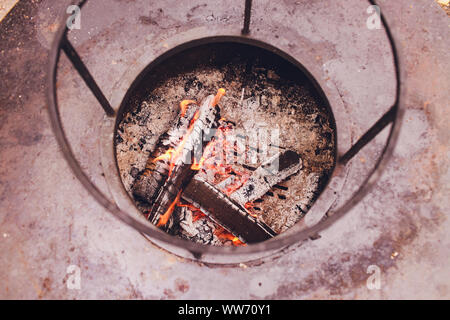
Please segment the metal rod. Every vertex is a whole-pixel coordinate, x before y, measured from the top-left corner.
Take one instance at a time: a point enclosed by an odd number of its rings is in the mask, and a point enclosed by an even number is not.
[[[350,160],[365,146],[389,124],[395,120],[397,109],[395,105],[381,117],[362,137],[342,156],[339,158],[339,162],[344,165]]]
[[[246,35],[250,33],[250,24],[251,16],[252,0],[246,0],[245,3],[244,23],[244,26],[242,30],[242,35]]]
[[[62,42],[62,48],[69,59],[73,65],[101,105],[108,116],[114,116],[115,112],[94,79],[91,74],[70,42],[65,36]]]

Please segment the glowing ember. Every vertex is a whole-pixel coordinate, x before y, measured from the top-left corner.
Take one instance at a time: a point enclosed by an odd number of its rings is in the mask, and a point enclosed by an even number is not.
[[[219,238],[223,240],[227,240],[232,242],[234,246],[245,246],[247,245],[243,242],[237,237],[227,231],[221,227],[219,227],[215,230],[214,234]]]
[[[249,210],[253,208],[254,206],[255,205],[251,202],[247,202],[244,206],[247,210]]]
[[[227,141],[227,135],[231,133],[233,128],[230,124],[224,123],[218,129],[215,138],[209,142],[204,151],[203,155],[199,161],[195,161],[192,166],[192,170],[197,170],[212,171],[217,178],[218,182],[223,181],[233,176],[233,181],[229,183],[223,188],[219,189],[228,196],[241,187],[249,178],[249,174],[235,170],[232,165],[227,163],[234,163],[228,157],[235,154],[237,151],[237,146],[231,141]]]
[[[254,209],[255,205],[253,202],[247,202],[244,206],[247,210],[247,211],[252,217],[256,218],[259,216],[253,212],[253,207]]]
[[[181,207],[186,207],[190,209],[193,215],[193,222],[195,222],[202,218],[206,216],[200,209],[191,204],[180,204],[180,203],[176,206]]]

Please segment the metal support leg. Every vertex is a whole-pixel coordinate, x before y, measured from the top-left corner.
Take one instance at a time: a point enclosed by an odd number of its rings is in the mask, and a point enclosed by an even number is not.
[[[69,59],[72,63],[75,68],[83,79],[98,101],[101,105],[108,116],[114,116],[115,112],[94,79],[91,74],[70,42],[67,38],[64,38],[62,42],[62,48]]]

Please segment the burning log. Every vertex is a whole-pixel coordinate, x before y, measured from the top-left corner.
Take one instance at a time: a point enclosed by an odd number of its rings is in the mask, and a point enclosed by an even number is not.
[[[290,150],[286,150],[278,153],[269,159],[256,169],[246,183],[228,197],[219,190],[224,188],[226,184],[222,185],[213,186],[201,178],[195,177],[188,185],[183,193],[183,198],[202,210],[205,213],[214,221],[246,242],[251,243],[259,242],[271,238],[277,234],[268,226],[251,215],[245,208],[246,204],[260,198],[277,184],[286,179],[300,170],[302,166],[302,162],[298,154]],[[231,180],[235,179],[232,175]]]
[[[158,141],[154,150],[151,154],[147,161],[145,169],[138,176],[132,187],[132,192],[135,198],[152,204],[154,200],[167,178],[170,168],[170,150],[174,150],[183,138],[188,130],[191,121],[198,109],[195,101],[189,100],[185,100],[180,103],[181,110],[170,129],[165,133],[159,137]]]
[[[273,230],[262,222],[253,217],[246,211],[244,207],[232,200],[202,178],[196,176],[190,182],[183,192],[183,198],[195,206],[199,208],[205,213],[214,221],[233,233],[246,243],[257,243],[274,237],[276,234]]]
[[[150,220],[159,227],[165,226],[169,220],[180,198],[184,188],[191,180],[197,172],[194,165],[199,162],[205,148],[208,142],[214,135],[220,116],[220,109],[216,106],[225,91],[221,88],[216,96],[208,96],[195,114],[187,131],[179,145],[170,153],[170,161],[168,174],[165,183],[159,190],[149,215]]]
[[[300,170],[302,163],[298,154],[292,151],[284,151],[277,154],[257,168],[246,182],[231,182],[233,188],[225,186],[228,192],[225,194],[202,178],[193,176],[202,168],[208,151],[214,144],[209,141],[215,137],[220,117],[220,110],[216,106],[225,92],[222,88],[217,95],[207,97],[199,108],[188,107],[194,101],[184,101],[181,105],[181,111],[174,126],[160,138],[157,149],[153,152],[142,175],[137,179],[133,187],[133,192],[135,196],[152,204],[148,217],[151,222],[159,227],[164,227],[169,231],[174,225],[174,220],[170,218],[182,197],[201,210],[221,226],[230,231],[244,241],[250,243],[260,242],[277,235],[272,229],[256,218],[246,209],[247,203],[260,198],[275,185]]]
[[[254,171],[246,183],[236,191],[231,194],[229,197],[242,206],[250,202],[252,202],[260,198],[276,185],[299,171],[302,167],[302,161],[299,155],[293,151],[287,150],[279,153],[270,158]]]

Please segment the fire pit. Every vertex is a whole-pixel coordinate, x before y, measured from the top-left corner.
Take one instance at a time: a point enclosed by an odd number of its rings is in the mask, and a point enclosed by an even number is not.
[[[389,153],[398,132],[395,122],[398,116],[400,84],[397,76],[397,100],[387,109],[373,111],[371,105],[362,105],[360,110],[347,110],[338,90],[323,77],[315,66],[321,59],[311,50],[302,50],[267,31],[256,40],[250,33],[251,1],[246,1],[244,27],[238,35],[232,22],[227,30],[195,29],[177,37],[154,52],[130,63],[130,70],[115,84],[111,100],[106,98],[67,37],[67,30],[62,28],[56,38],[52,51],[49,90],[49,109],[56,136],[68,161],[78,178],[92,195],[106,208],[122,220],[140,231],[154,243],[178,255],[216,262],[237,262],[260,258],[305,239],[317,237],[318,233],[348,211],[369,189],[381,167],[383,156]],[[73,155],[62,126],[56,101],[56,72],[60,49],[64,51],[104,109],[105,113],[101,138],[101,161],[110,195],[99,190],[86,175]],[[352,160],[389,124],[390,130],[379,157],[361,162]],[[357,116],[366,112],[377,115],[367,124]],[[387,35],[393,50],[395,67],[398,75],[397,57],[388,28]],[[361,177],[346,185],[346,177],[350,174]]]
[[[266,240],[288,229],[303,217],[326,184],[334,166],[336,152],[334,119],[326,99],[299,67],[276,54],[255,44],[237,42],[238,38],[225,40],[214,38],[176,48],[159,59],[159,63],[146,70],[146,74],[124,100],[118,118],[115,142],[117,162],[125,188],[143,214],[161,228],[174,235],[204,244],[221,245],[239,245]],[[203,163],[192,170],[188,179],[171,194],[170,201],[160,208],[159,202],[166,195],[171,163],[175,161],[177,150],[183,144],[187,129],[198,107],[194,101],[207,101],[209,93],[217,91],[220,86],[226,88],[226,93],[218,103],[215,128],[209,135],[203,135],[206,145],[198,150]],[[263,163],[271,160],[281,167],[274,172],[262,169]],[[178,191],[181,197],[163,222],[161,216],[177,198]],[[224,209],[234,205],[241,209]],[[204,208],[208,202],[209,212]]]

